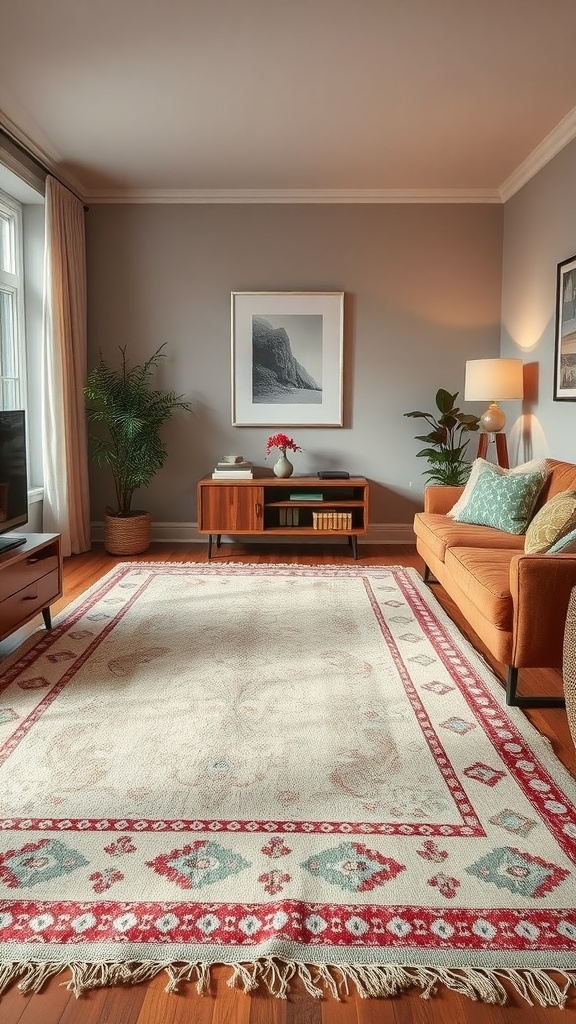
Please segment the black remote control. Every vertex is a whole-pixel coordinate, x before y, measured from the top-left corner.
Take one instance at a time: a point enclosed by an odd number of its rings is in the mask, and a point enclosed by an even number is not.
[[[346,471],[330,470],[320,471],[317,474],[318,477],[322,479],[350,479],[350,473]]]

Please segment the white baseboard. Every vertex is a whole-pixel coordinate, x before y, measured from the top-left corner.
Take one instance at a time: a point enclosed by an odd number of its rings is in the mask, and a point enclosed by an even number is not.
[[[411,524],[385,524],[370,524],[367,533],[358,537],[358,544],[398,544],[403,545],[415,543],[415,536]],[[152,541],[158,543],[207,543],[207,536],[198,534],[196,523],[158,522],[152,522]],[[100,521],[91,523],[91,539],[96,542],[104,540],[104,523]],[[332,538],[319,534],[318,537],[313,536],[307,537],[301,536],[297,537],[298,543],[323,543],[328,540],[341,542],[341,538]],[[285,542],[294,543],[293,539],[288,535],[284,537],[275,535],[274,542]],[[251,537],[258,542],[265,540],[265,536]]]

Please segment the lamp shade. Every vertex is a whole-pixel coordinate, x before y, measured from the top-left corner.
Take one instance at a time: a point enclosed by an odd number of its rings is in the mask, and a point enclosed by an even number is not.
[[[523,365],[522,360],[514,358],[493,358],[472,360],[466,362],[465,380],[465,400],[470,401],[482,401],[517,400],[523,398]]]

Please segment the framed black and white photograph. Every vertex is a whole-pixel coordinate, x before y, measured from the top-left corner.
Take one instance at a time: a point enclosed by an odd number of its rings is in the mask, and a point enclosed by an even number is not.
[[[240,426],[343,426],[343,292],[232,292],[232,424]]]
[[[554,391],[554,400],[567,400],[576,401],[576,255],[558,264],[557,272],[555,362]]]

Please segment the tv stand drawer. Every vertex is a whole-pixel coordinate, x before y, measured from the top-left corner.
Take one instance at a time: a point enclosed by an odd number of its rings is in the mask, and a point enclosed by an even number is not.
[[[30,554],[24,559],[19,560],[13,564],[7,565],[4,571],[0,571],[0,602],[10,597],[45,575],[58,570],[58,556],[55,550],[47,550],[46,552],[42,551],[35,554]]]
[[[15,594],[5,605],[0,606],[0,615],[4,630],[11,631],[39,612],[57,598],[59,589],[58,585],[59,575],[57,569]]]
[[[0,641],[26,623],[43,610],[45,622],[49,627],[50,617],[47,611],[51,603],[62,596],[62,561],[60,536],[56,534],[29,534],[22,546],[11,550],[0,556]]]

